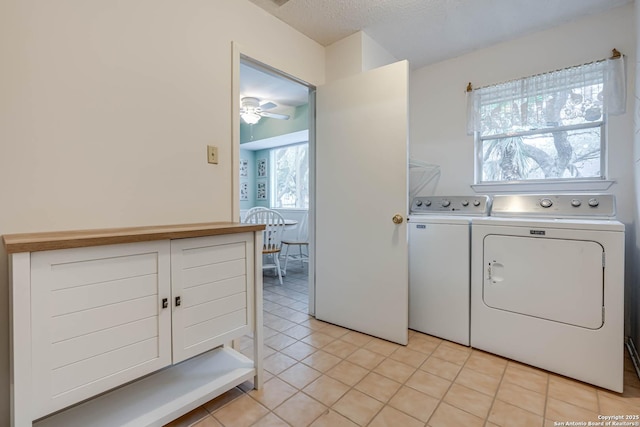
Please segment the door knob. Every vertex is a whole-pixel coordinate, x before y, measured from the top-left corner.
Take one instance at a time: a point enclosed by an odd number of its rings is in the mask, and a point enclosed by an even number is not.
[[[398,214],[397,214],[393,216],[392,220],[394,224],[401,224],[403,222],[403,218],[402,215]]]

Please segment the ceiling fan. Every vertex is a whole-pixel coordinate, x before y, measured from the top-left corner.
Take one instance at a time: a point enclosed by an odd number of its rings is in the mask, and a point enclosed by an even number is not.
[[[255,124],[263,117],[285,120],[290,119],[289,115],[273,113],[266,111],[277,106],[275,103],[268,101],[261,102],[258,98],[252,97],[243,97],[241,100],[240,116],[248,124]]]

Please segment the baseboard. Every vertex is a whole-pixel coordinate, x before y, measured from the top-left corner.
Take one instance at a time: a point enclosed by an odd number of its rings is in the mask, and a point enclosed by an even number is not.
[[[640,358],[637,351],[633,341],[629,336],[626,341],[626,346],[630,356],[636,372],[636,374],[640,379]]]

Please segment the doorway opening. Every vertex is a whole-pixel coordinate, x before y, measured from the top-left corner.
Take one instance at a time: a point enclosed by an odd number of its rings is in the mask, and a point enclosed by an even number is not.
[[[237,96],[239,109],[238,132],[238,156],[239,170],[235,178],[238,183],[239,205],[239,219],[243,221],[248,210],[256,207],[271,209],[280,213],[287,223],[282,237],[285,242],[307,242],[309,245],[289,245],[283,245],[281,253],[268,256],[278,257],[282,276],[282,285],[276,269],[263,271],[264,308],[265,312],[264,323],[266,327],[277,325],[283,320],[296,322],[314,312],[312,287],[313,257],[312,235],[313,231],[314,168],[314,87],[240,53],[239,58]],[[265,264],[276,263],[265,260]]]

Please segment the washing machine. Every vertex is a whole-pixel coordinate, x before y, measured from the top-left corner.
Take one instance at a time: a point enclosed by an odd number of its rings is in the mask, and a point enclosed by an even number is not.
[[[614,195],[582,195],[498,195],[493,198],[490,218],[473,218],[472,231],[471,327],[471,346],[595,385],[618,392],[623,391],[624,325],[624,225],[616,220]]]
[[[471,218],[489,214],[490,200],[487,196],[452,196],[450,197],[417,197],[413,199],[408,219],[409,233],[409,328],[421,332],[465,345],[469,346],[470,296],[470,230]]]

